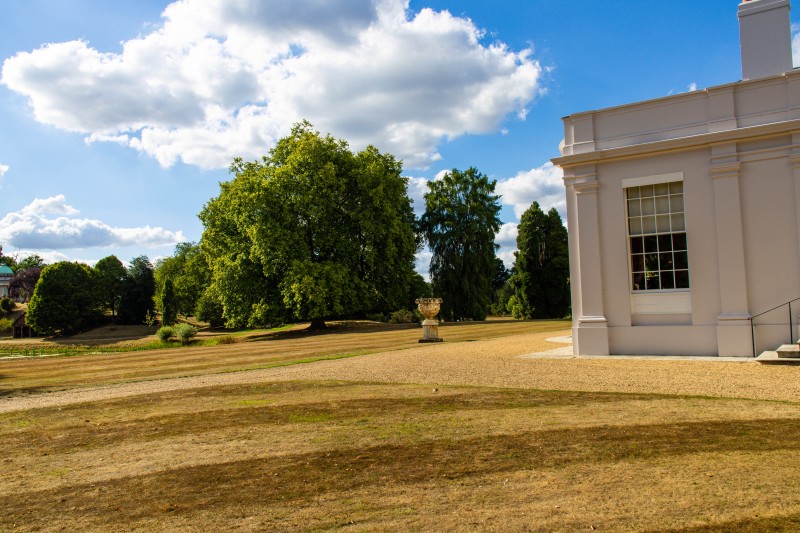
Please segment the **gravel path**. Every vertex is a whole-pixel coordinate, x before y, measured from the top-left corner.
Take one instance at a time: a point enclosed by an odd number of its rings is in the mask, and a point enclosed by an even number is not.
[[[40,408],[193,388],[271,381],[328,379],[355,381],[466,385],[543,389],[695,395],[800,402],[800,367],[758,365],[750,360],[739,362],[650,358],[568,358],[558,343],[546,341],[555,333],[518,335],[475,342],[428,344],[404,350],[269,369],[130,383],[13,397],[0,398],[0,413],[35,408]]]

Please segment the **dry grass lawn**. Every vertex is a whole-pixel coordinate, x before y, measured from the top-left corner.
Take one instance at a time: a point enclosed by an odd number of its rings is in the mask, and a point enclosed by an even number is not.
[[[643,391],[634,393],[540,389],[528,387],[374,382],[368,379],[324,379],[324,374],[339,366],[348,369],[402,360],[396,352],[304,365],[315,378],[192,387],[0,413],[0,531],[342,530],[635,531],[771,531],[800,529],[800,467],[791,459],[800,446],[800,404],[794,401],[715,397]],[[250,343],[214,348],[226,350],[186,359],[192,350],[172,351],[174,368],[151,353],[123,354],[20,361],[0,362],[9,397],[25,400],[22,389],[46,378],[39,364],[49,361],[72,366],[59,374],[58,364],[47,368],[60,376],[53,389],[78,386],[264,364],[274,354],[301,359],[314,355],[370,351],[377,346],[405,347],[384,338],[401,332],[354,332],[309,338],[289,336],[262,344],[285,345],[283,350]],[[548,369],[564,390],[575,372],[575,388],[586,388],[581,376],[603,366],[580,366],[571,361],[546,362],[485,356],[486,368],[472,368],[472,374],[488,373],[499,361]],[[713,378],[715,365],[721,379],[750,372],[761,381],[797,378],[790,368],[758,373],[756,364],[697,363],[698,380]],[[481,348],[519,339],[544,339],[557,324],[528,324],[528,333],[505,331],[497,341],[454,344],[455,328],[447,337],[454,351],[481,353]],[[637,364],[654,378],[683,372],[684,361],[671,366],[649,361],[610,361],[622,370]],[[462,326],[464,339],[494,335],[479,328],[503,328],[502,324]],[[325,350],[341,338],[345,348]],[[76,375],[94,368],[83,383]],[[262,361],[242,348],[266,354]],[[111,365],[104,375],[101,362]]]

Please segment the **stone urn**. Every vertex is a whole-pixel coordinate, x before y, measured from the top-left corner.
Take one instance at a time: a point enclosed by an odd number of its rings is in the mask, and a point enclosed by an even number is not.
[[[444,340],[439,337],[438,330],[439,323],[435,318],[439,311],[442,300],[441,298],[420,298],[416,300],[418,308],[424,319],[422,323],[423,327],[423,337],[419,341],[420,343],[435,342],[441,342]]]

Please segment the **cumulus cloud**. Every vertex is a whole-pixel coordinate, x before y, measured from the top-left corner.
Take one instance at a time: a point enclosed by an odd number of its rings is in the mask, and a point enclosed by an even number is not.
[[[280,0],[272,1],[178,0],[163,10],[163,23],[150,33],[123,43],[121,53],[102,52],[82,40],[48,44],[29,52],[21,52],[3,62],[2,84],[28,98],[37,121],[86,135],[87,142],[120,142],[156,158],[165,167],[179,161],[204,168],[226,167],[234,155],[254,159],[289,131],[291,124],[306,117],[319,129],[350,140],[357,149],[369,143],[400,156],[409,167],[423,167],[439,158],[437,144],[462,135],[497,131],[509,114],[524,119],[528,106],[539,92],[542,68],[528,49],[516,51],[501,42],[487,42],[485,33],[469,19],[426,8],[414,13],[408,9],[408,0]]]
[[[512,206],[518,220],[534,201],[537,201],[543,210],[547,211],[554,207],[558,210],[563,220],[566,220],[566,195],[563,183],[563,171],[549,162],[539,167],[519,173],[514,177],[498,182],[496,192],[502,196],[501,203]]]
[[[496,245],[507,246],[515,247],[518,233],[518,224],[513,222],[506,222],[501,227],[495,238]]]
[[[53,197],[34,200],[20,210],[6,214],[0,221],[0,241],[19,249],[44,250],[51,249],[55,250],[81,248],[120,246],[134,246],[155,247],[175,244],[185,240],[183,233],[169,231],[159,227],[118,228],[110,226],[100,221],[86,218],[78,218],[79,211],[66,203],[65,195],[58,195]]]
[[[420,177],[407,177],[408,181],[407,189],[409,197],[413,202],[413,208],[416,215],[421,216],[425,210],[425,203],[424,196],[428,191],[428,179]]]
[[[499,250],[496,256],[501,259],[506,267],[506,268],[511,269],[514,264],[515,260],[515,255],[514,255],[517,251],[516,247],[512,248],[507,248]]]
[[[791,28],[792,34],[792,49],[793,65],[796,69],[796,67],[800,66],[800,24],[793,24]]]

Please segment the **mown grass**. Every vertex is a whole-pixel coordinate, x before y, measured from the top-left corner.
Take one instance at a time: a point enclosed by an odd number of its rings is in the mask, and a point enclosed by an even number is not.
[[[54,349],[61,353],[74,348],[70,354],[78,357],[54,357],[6,359],[0,362],[0,396],[10,396],[69,388],[135,381],[269,368],[347,357],[355,355],[410,348],[419,345],[420,329],[380,325],[365,327],[349,327],[322,332],[298,330],[271,332],[247,338],[245,342],[198,345],[182,349],[172,348],[139,350],[122,347],[105,351],[96,348],[61,346]],[[442,328],[448,343],[487,339],[523,333],[542,333],[562,331],[570,324],[565,321],[509,321],[450,325]]]
[[[800,468],[790,459],[800,447],[800,412],[797,404],[648,394],[624,394],[320,381],[213,387],[0,414],[4,475],[0,477],[0,530],[320,530],[371,531],[375,530],[616,531],[739,531],[794,530],[800,522]]]

